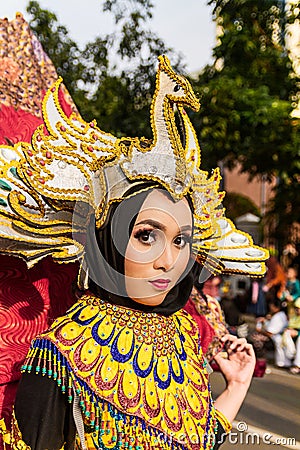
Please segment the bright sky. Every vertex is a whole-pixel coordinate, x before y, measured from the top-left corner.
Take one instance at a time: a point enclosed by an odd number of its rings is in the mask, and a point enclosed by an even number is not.
[[[211,12],[212,8],[207,6],[207,0],[152,0],[155,5],[153,19],[151,23],[152,30],[158,34],[168,46],[173,47],[184,55],[188,71],[192,73],[212,62],[212,49],[215,44],[215,25],[212,20]],[[66,26],[70,33],[71,38],[81,45],[93,40],[97,34],[103,34],[109,32],[112,26],[108,14],[103,14],[101,6],[102,0],[39,0],[40,7],[53,11],[57,15],[59,23]],[[1,0],[0,11],[0,17],[14,18],[16,12],[20,11],[26,19],[26,7],[29,0]]]

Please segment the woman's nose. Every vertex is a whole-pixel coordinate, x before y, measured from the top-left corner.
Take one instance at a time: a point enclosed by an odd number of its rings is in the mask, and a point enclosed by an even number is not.
[[[176,260],[176,256],[171,244],[166,243],[163,249],[158,257],[154,260],[153,267],[158,270],[160,269],[164,271],[169,271],[174,265]]]

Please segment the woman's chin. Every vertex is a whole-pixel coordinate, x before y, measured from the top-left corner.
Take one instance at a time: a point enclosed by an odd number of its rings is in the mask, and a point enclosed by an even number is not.
[[[153,297],[138,297],[130,296],[131,299],[137,303],[142,304],[148,306],[157,306],[161,304],[164,300],[167,294],[168,293],[164,293]]]

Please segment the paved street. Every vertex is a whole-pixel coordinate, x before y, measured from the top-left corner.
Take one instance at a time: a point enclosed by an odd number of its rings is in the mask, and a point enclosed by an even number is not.
[[[269,365],[267,374],[262,378],[254,378],[246,399],[235,421],[235,428],[232,433],[227,439],[226,443],[222,446],[222,450],[249,448],[253,449],[258,448],[262,450],[270,449],[270,445],[275,445],[279,449],[289,448],[295,450],[300,448],[300,376],[290,374],[284,369],[278,369]],[[211,382],[215,399],[225,386],[221,373],[216,372],[211,375]]]

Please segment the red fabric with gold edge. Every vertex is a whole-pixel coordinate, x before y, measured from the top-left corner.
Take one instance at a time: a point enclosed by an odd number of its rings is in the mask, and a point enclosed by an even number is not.
[[[21,259],[10,257],[6,255],[0,255],[0,417],[4,418],[9,426],[12,409],[17,387],[17,383],[21,375],[20,369],[29,348],[32,339],[39,333],[47,328],[54,318],[64,313],[75,300],[71,292],[71,285],[77,274],[78,268],[77,264],[62,265],[54,262],[49,258],[41,262],[35,267],[29,270]],[[30,142],[31,136],[36,127],[43,123],[42,119],[31,114],[21,109],[17,110],[13,107],[2,104],[0,108],[0,145],[11,145],[20,141]],[[72,109],[60,92],[61,103],[66,114],[70,115]]]
[[[43,123],[42,119],[22,109],[16,109],[12,106],[8,106],[3,103],[0,107],[0,145],[11,145],[20,142],[30,142],[32,134],[37,127]],[[72,109],[70,105],[66,100],[62,91],[59,91],[59,102],[67,116],[70,116]],[[45,92],[44,90],[43,95],[44,97]]]
[[[20,370],[32,340],[37,334],[48,328],[55,318],[65,313],[66,309],[74,303],[75,299],[72,292],[72,283],[76,278],[78,266],[74,263],[63,266],[54,262],[50,256],[28,271],[25,262],[17,258],[0,255],[0,328],[1,332],[0,349],[1,360],[0,369],[0,417],[4,417],[9,424],[11,412],[17,386],[17,382],[20,378],[21,374]]]
[[[62,315],[74,301],[71,286],[78,273],[78,264],[61,265],[48,258],[29,270],[21,259],[0,255],[0,418],[4,417],[9,427],[12,408],[15,397],[18,381],[21,375],[20,370],[32,339],[39,333],[47,328],[57,316]],[[0,145],[13,145],[19,142],[30,142],[33,133],[37,127],[43,123],[41,105],[45,92],[58,77],[54,66],[21,14],[17,13],[15,20],[0,19]],[[60,104],[68,117],[77,108],[63,85],[59,93]]]
[[[184,308],[193,318],[196,322],[198,326],[200,334],[201,344],[202,349],[204,355],[207,352],[209,345],[212,341],[215,334],[214,330],[210,324],[208,322],[204,315],[199,314],[192,299],[190,297],[187,303]]]

